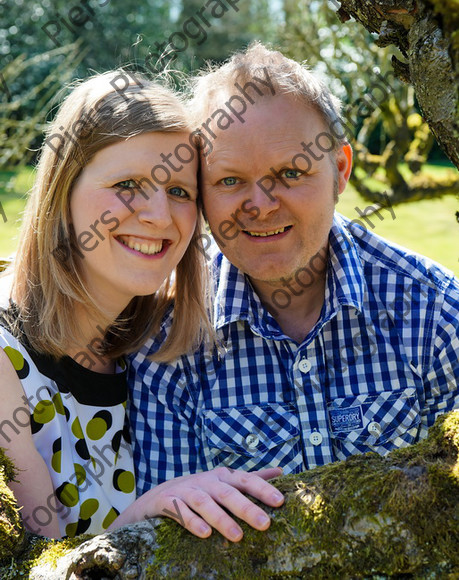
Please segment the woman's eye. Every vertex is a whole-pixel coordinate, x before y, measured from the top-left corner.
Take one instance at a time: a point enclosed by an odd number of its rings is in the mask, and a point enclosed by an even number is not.
[[[232,186],[237,184],[238,183],[238,179],[235,177],[227,177],[220,180],[220,184],[221,183],[227,186]]]
[[[171,187],[168,191],[168,193],[176,197],[185,198],[190,198],[190,196],[187,191],[180,187],[176,186],[175,187]]]
[[[295,179],[300,177],[303,173],[302,171],[294,169],[284,169],[279,173],[283,176],[290,179]]]
[[[135,180],[131,179],[127,179],[119,182],[114,185],[115,188],[126,190],[124,189],[136,189],[139,187]]]

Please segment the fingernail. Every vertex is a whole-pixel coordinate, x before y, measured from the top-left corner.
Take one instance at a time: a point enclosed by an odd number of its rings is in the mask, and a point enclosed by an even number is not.
[[[206,534],[210,531],[210,527],[206,524],[201,524],[199,528],[199,532],[202,534]]]
[[[239,528],[235,527],[234,527],[230,530],[230,534],[231,538],[236,539],[242,537],[242,532]]]
[[[279,492],[274,492],[272,495],[273,501],[277,503],[284,500],[283,495]]]
[[[264,515],[261,515],[257,516],[256,521],[257,526],[264,526],[268,524],[270,520],[269,517],[263,514]]]

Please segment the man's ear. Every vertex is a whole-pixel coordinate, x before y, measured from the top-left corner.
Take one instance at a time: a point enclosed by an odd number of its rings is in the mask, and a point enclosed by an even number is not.
[[[352,150],[351,145],[347,143],[340,148],[336,154],[336,163],[338,175],[338,193],[342,193],[346,186],[350,176],[352,168],[352,160],[353,154]]]

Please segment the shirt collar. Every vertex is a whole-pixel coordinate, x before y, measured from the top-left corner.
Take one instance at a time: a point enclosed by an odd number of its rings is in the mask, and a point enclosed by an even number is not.
[[[367,289],[361,260],[355,240],[348,227],[349,220],[343,216],[335,212],[332,226],[329,237],[329,248],[328,267],[325,303],[332,313],[343,306],[350,306],[362,311],[364,295]]]
[[[217,330],[228,324],[242,320],[247,321],[254,333],[262,335],[266,338],[277,339],[286,338],[276,321],[264,307],[246,275],[245,275],[219,252],[214,263],[214,278],[217,284],[216,288],[214,308],[215,324]],[[366,287],[362,265],[355,242],[347,227],[348,220],[339,214],[335,213],[329,237],[329,250],[325,297],[325,308],[322,312],[322,317],[328,321],[341,307],[348,306],[362,310],[363,298]],[[313,269],[314,258],[312,258],[309,265]]]

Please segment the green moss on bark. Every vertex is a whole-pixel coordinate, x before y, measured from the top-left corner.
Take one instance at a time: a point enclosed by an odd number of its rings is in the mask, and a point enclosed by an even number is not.
[[[268,532],[258,532],[242,524],[246,535],[240,543],[232,544],[216,533],[206,540],[197,539],[171,520],[149,525],[145,522],[87,540],[83,535],[71,541],[52,541],[26,534],[27,547],[16,560],[8,559],[0,570],[0,578],[59,579],[63,577],[142,579],[265,579],[297,578],[332,579],[374,579],[396,578],[453,580],[459,578],[459,410],[440,418],[425,440],[411,447],[396,451],[384,458],[372,453],[321,467],[302,474],[279,478],[275,484],[287,496],[283,508],[267,510],[272,514],[272,524]]]
[[[147,578],[218,578],[251,579],[302,578],[308,575],[316,579],[394,577],[402,574],[414,578],[454,578],[459,574],[459,473],[458,460],[459,438],[459,411],[440,420],[431,431],[428,439],[415,446],[394,452],[386,459],[373,453],[351,457],[347,461],[325,466],[302,474],[283,477],[275,484],[287,497],[285,507],[272,511],[272,525],[267,532],[258,532],[243,525],[245,537],[240,544],[231,544],[215,533],[207,540],[196,540],[172,521],[163,522],[156,538],[161,547],[156,551],[155,562],[149,567]]]
[[[12,558],[18,554],[23,544],[25,533],[16,501],[13,494],[7,484],[14,479],[16,473],[13,464],[0,448],[0,560],[7,558]]]

